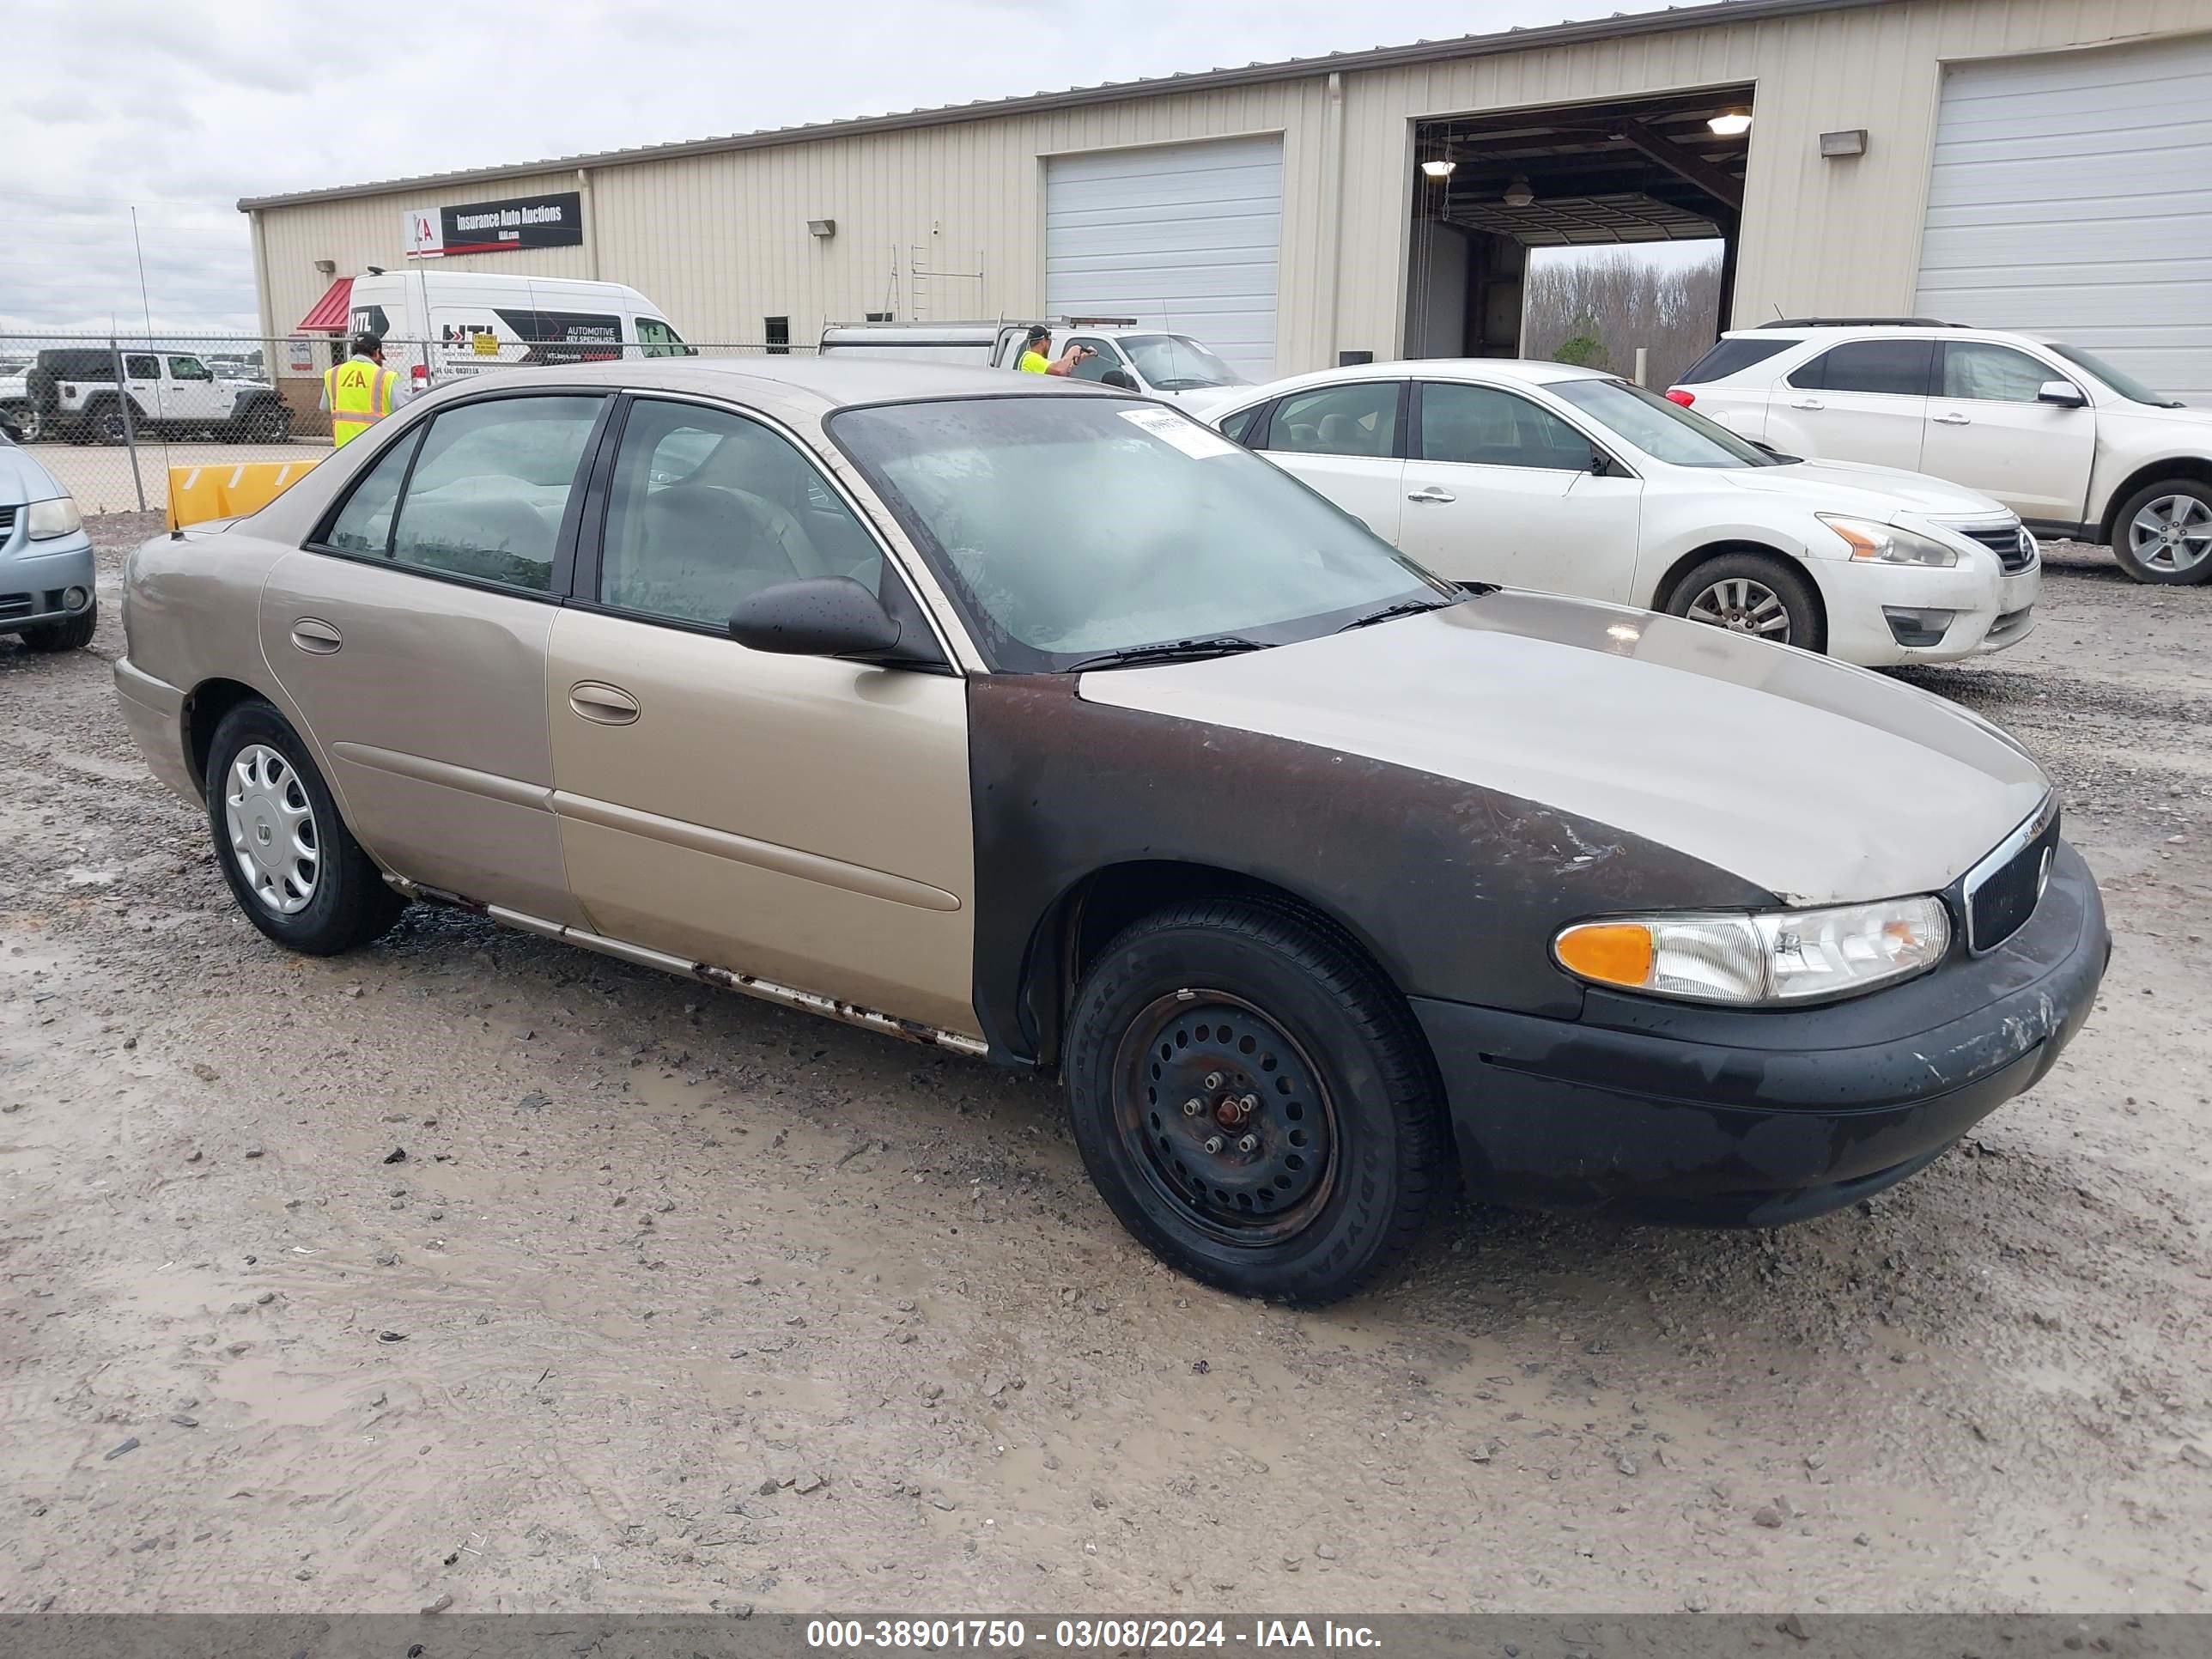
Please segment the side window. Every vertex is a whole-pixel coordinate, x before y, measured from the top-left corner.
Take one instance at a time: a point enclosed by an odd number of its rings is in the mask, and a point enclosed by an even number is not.
[[[1594,445],[1566,422],[1522,397],[1495,388],[1463,383],[1424,382],[1420,389],[1419,457],[1426,461],[1578,471],[1589,468]]]
[[[648,358],[677,356],[696,355],[671,325],[657,319],[640,316],[635,319],[636,337],[642,349],[642,356]]]
[[[1088,346],[1097,354],[1078,363],[1073,369],[1071,378],[1100,382],[1109,371],[1127,368],[1126,362],[1112,341],[1102,337],[1078,336],[1069,339],[1066,343],[1071,346]]]
[[[126,378],[136,380],[159,380],[161,372],[158,360],[155,356],[130,354],[125,356],[125,368]]]
[[[577,467],[604,399],[588,396],[546,396],[499,399],[456,408],[436,417],[425,438],[399,509],[388,556],[400,564],[538,592],[549,591],[555,547]]]
[[[723,628],[741,599],[767,586],[804,578],[847,575],[880,594],[884,576],[880,547],[800,450],[777,432],[735,413],[687,404],[641,399],[629,415],[616,462],[600,568],[599,599],[610,606],[661,619]]]
[[[171,377],[179,381],[209,381],[214,378],[209,368],[197,356],[172,356],[167,360]]]
[[[1917,397],[1928,396],[1934,361],[1935,342],[1922,338],[1855,341],[1839,344],[1789,375],[1789,384],[1796,388]]]
[[[1942,395],[1953,398],[2020,403],[2036,403],[2041,386],[2051,380],[2064,378],[2057,371],[2016,349],[1996,344],[1973,342],[1946,342],[1944,350]]]
[[[1717,381],[1754,366],[1802,343],[1802,337],[1763,336],[1724,337],[1677,377],[1676,385],[1698,385]]]
[[[419,428],[386,450],[354,488],[323,539],[325,544],[343,552],[389,557],[394,512],[409,464],[420,443],[422,428]]]
[[[1285,397],[1279,405],[1270,429],[1268,445],[1270,452],[1387,458],[1395,454],[1400,383],[1390,381],[1328,386]]]
[[[1238,442],[1248,442],[1267,405],[1263,403],[1232,415],[1220,423],[1219,430],[1225,435]]]

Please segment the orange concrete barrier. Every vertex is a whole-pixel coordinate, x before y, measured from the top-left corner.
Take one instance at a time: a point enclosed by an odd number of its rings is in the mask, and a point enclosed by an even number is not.
[[[168,525],[172,530],[212,520],[242,516],[259,510],[313,468],[315,460],[277,462],[264,461],[170,467],[168,471]]]

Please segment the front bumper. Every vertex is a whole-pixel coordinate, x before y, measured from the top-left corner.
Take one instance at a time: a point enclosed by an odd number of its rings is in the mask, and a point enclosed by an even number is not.
[[[2031,920],[2002,945],[1980,957],[1957,957],[1918,980],[1821,1009],[1756,1012],[1695,1007],[1592,991],[1579,1021],[1562,1021],[1425,999],[1413,1003],[1442,1071],[1462,1160],[1473,1192],[1497,1201],[1552,1209],[1618,1209],[1648,1219],[1722,1225],[1776,1225],[1824,1212],[1915,1173],[1999,1105],[2039,1082],[2088,1016],[2109,956],[2110,941],[2095,882],[2078,854],[2061,842],[2048,888]]]
[[[2013,574],[1997,574],[1986,556],[1943,569],[1828,561],[1811,562],[1828,617],[1827,653],[1860,666],[1880,667],[1909,663],[1954,661],[2008,647],[2024,638],[2033,626],[2033,611],[2040,594],[2041,562]],[[1902,644],[1888,613],[1917,611],[1954,612],[1936,644]]]
[[[87,607],[70,610],[63,599],[71,587],[80,589],[88,599],[96,593],[94,558],[90,542],[82,531],[45,541],[29,542],[19,524],[10,538],[0,538],[0,633],[68,621]]]

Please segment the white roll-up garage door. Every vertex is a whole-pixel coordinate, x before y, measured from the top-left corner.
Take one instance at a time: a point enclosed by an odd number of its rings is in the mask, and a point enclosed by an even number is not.
[[[1921,313],[1981,326],[2018,329],[2085,348],[2154,387],[2194,402],[2212,403],[2212,36],[2124,47],[1960,64],[1948,70],[1941,97],[1917,302]]]
[[[1255,381],[1273,378],[1282,198],[1282,145],[1272,136],[1056,157],[1048,162],[1045,306],[1053,314],[1126,316],[1194,337]]]

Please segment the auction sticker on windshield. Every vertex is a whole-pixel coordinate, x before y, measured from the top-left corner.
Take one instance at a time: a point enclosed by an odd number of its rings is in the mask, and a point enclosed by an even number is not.
[[[1237,453],[1237,447],[1218,434],[1181,416],[1164,410],[1146,408],[1120,410],[1121,417],[1188,455],[1200,459]]]

